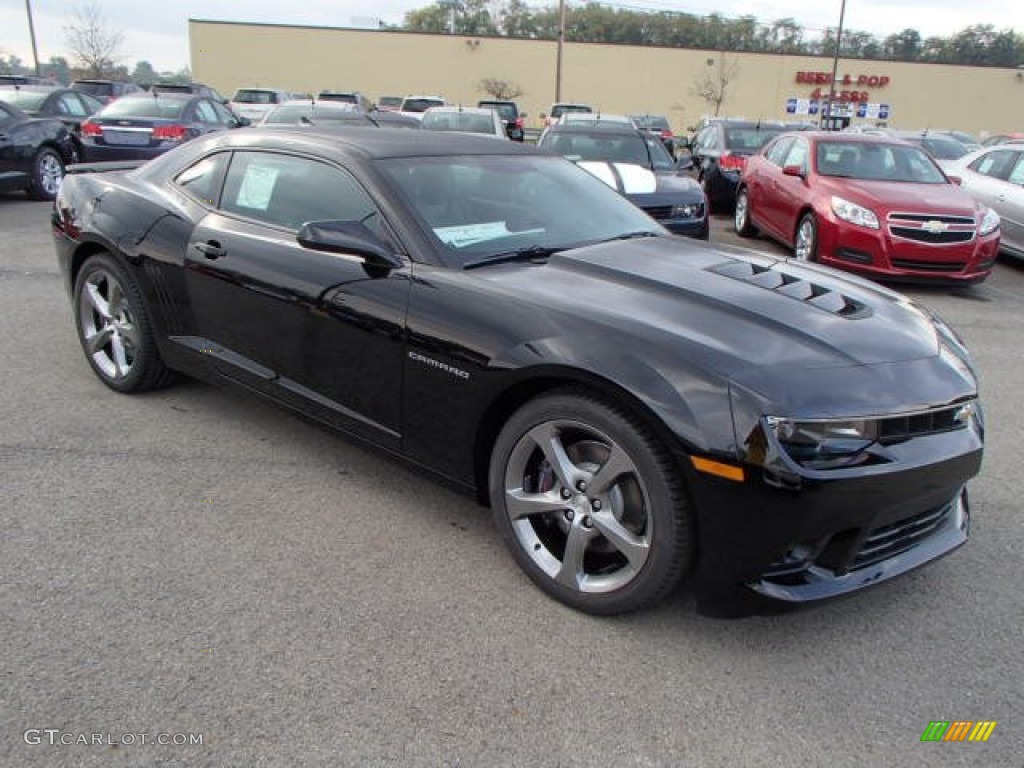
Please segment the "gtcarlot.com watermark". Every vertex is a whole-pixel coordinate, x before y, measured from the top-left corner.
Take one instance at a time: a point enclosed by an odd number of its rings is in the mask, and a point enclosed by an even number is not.
[[[99,733],[71,732],[47,728],[31,728],[24,731],[23,739],[27,745],[74,746],[125,746],[148,745],[171,746],[188,746],[203,745],[203,733]]]

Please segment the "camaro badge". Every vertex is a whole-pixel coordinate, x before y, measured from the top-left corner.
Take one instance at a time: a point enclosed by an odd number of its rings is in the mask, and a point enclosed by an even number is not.
[[[411,360],[422,363],[429,366],[443,371],[464,380],[470,379],[470,374],[463,370],[426,356],[413,351],[409,351],[408,356]]]

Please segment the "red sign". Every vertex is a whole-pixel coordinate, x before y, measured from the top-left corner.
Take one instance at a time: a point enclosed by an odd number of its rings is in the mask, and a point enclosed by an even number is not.
[[[862,88],[883,88],[892,82],[890,76],[876,75],[866,75],[862,74],[855,77],[845,73],[836,84],[846,86],[856,86]],[[796,83],[819,85],[830,85],[832,81],[831,72],[798,71],[796,75]]]

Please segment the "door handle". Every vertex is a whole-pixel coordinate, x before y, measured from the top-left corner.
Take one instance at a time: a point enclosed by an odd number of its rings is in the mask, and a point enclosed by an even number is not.
[[[213,260],[226,255],[226,250],[216,241],[211,240],[204,242],[193,242],[193,247],[207,258]]]

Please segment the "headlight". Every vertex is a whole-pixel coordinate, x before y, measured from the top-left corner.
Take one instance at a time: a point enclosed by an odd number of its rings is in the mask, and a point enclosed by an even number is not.
[[[831,207],[833,212],[838,218],[857,225],[873,229],[879,229],[879,222],[877,216],[870,210],[838,196],[831,196]]]
[[[671,218],[702,218],[704,211],[704,205],[699,203],[685,205],[672,207]]]
[[[985,213],[979,226],[979,236],[986,236],[990,234],[1000,227],[1001,220],[998,214],[992,208],[986,208]]]
[[[804,421],[768,416],[766,422],[781,446],[794,461],[808,467],[819,469],[853,466],[863,463],[869,458],[863,452],[878,440],[878,420],[854,420]]]

